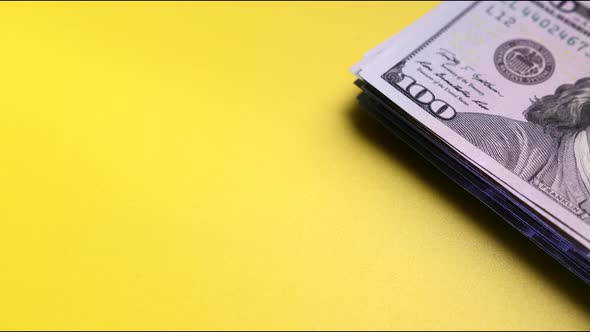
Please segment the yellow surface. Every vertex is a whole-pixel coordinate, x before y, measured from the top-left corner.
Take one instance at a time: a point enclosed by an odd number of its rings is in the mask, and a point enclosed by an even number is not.
[[[0,329],[268,329],[527,328],[590,329],[590,289],[386,132],[356,106],[353,76],[346,71],[365,51],[425,13],[435,3],[1,3],[0,8]]]

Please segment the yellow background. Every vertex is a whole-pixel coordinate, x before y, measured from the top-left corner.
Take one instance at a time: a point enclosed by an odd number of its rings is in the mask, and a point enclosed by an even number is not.
[[[357,90],[348,69],[365,51],[426,13],[435,3],[1,3],[0,17],[0,329],[273,329],[521,328],[590,329],[590,289],[388,133],[355,105]]]

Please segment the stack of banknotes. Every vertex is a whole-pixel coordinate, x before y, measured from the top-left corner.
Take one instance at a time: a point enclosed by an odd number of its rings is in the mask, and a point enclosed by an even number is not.
[[[443,2],[413,24],[369,51],[351,70],[357,77],[356,84],[361,90],[358,100],[362,107],[445,174],[483,202],[532,241],[586,282],[590,284],[590,4],[582,1],[510,1],[452,2]]]

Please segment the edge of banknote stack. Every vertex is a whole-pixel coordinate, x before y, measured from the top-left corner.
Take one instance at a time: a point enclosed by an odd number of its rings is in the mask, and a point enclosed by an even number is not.
[[[377,62],[386,62],[393,52],[412,52],[411,48],[405,49],[408,40],[417,38],[418,30],[423,28],[425,22],[440,21],[441,30],[433,30],[430,35],[439,33],[448,27],[450,18],[448,12],[453,10],[463,14],[469,6],[476,6],[472,4],[461,4],[462,8],[453,8],[448,4],[439,5],[432,11],[412,25],[382,43],[365,54],[363,59],[349,69],[358,77],[355,83],[361,90],[357,98],[359,105],[398,138],[410,146],[420,155],[461,187],[477,198],[521,233],[585,282],[590,285],[590,249],[585,242],[556,226],[555,217],[548,217],[549,213],[542,211],[528,200],[488,173],[453,146],[431,127],[423,123],[402,106],[400,97],[393,97],[364,76],[362,71],[373,70]],[[484,8],[490,12],[505,10],[508,16],[511,12],[504,4]],[[523,5],[514,6],[514,15],[516,23],[525,24],[519,22],[518,10],[523,10]],[[430,43],[428,39],[423,45]]]

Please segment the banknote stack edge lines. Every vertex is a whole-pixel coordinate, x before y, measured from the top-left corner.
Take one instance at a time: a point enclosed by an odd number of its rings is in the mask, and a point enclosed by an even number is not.
[[[408,27],[367,52],[350,70],[358,77],[355,84],[362,90],[357,99],[362,108],[447,176],[477,198],[586,283],[590,284],[590,7],[586,2],[566,2],[491,1],[471,2],[444,2]]]

